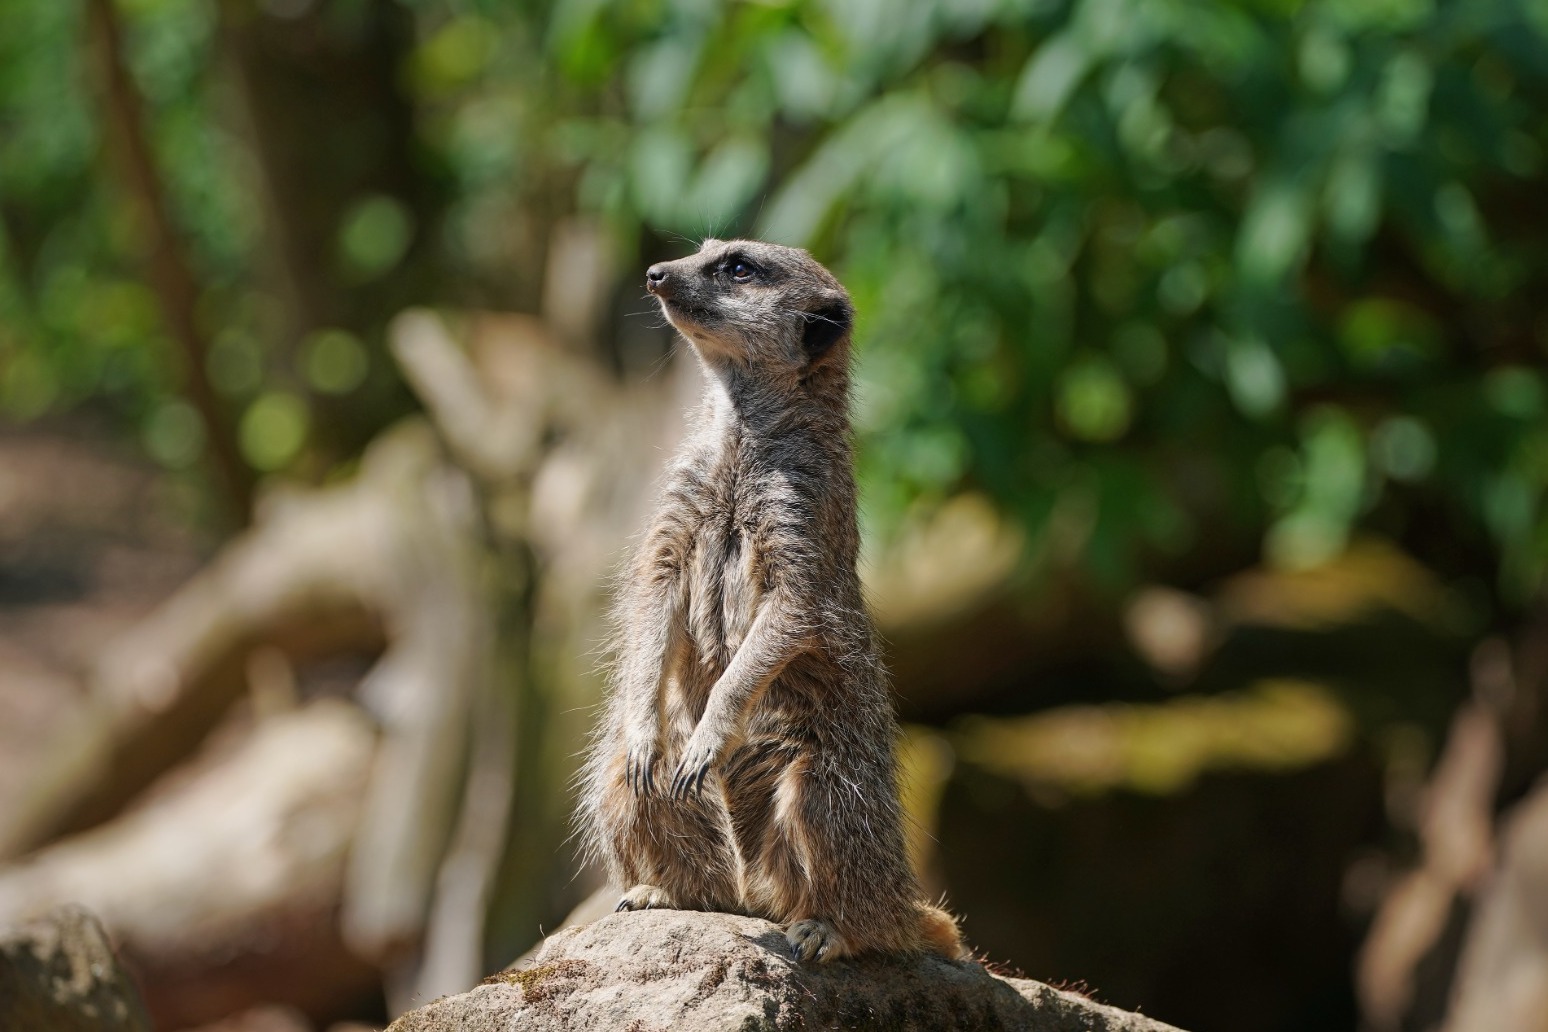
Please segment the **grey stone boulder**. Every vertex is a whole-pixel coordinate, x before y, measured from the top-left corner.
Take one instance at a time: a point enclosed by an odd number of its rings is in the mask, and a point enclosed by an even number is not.
[[[0,933],[0,1030],[7,1032],[152,1032],[132,979],[122,970],[101,926],[91,914],[79,907],[66,905],[30,923]]]
[[[789,1032],[822,1029],[952,1032],[959,1030],[1022,1030],[1033,1032],[1177,1032],[1170,1026],[1028,980],[998,977],[973,962],[954,963],[933,957],[911,960],[869,958],[814,967],[791,962],[782,930],[768,921],[732,915],[656,910],[614,915],[554,933],[520,967],[495,975],[468,993],[439,999],[396,1020],[388,1032],[547,1032],[591,1030],[626,1032]]]

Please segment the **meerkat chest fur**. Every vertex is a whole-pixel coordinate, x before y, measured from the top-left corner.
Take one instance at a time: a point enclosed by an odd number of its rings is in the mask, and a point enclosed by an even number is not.
[[[789,399],[757,399],[711,380],[700,421],[672,472],[657,526],[674,528],[660,544],[665,552],[656,570],[668,569],[673,578],[683,643],[667,674],[663,701],[680,730],[687,730],[700,718],[708,693],[742,645],[763,606],[779,605],[816,651],[797,660],[790,676],[770,686],[764,710],[784,710],[802,669],[820,660],[826,620],[816,603],[819,596],[853,602],[856,534],[853,525],[847,436],[797,412],[761,413],[759,401],[789,409]],[[789,585],[791,577],[807,577],[822,568],[825,591],[804,590],[818,585]]]
[[[686,602],[683,614],[694,660],[705,672],[718,677],[746,635],[764,590],[762,554],[766,544],[759,540],[755,516],[761,505],[758,477],[746,468],[749,450],[736,426],[713,426],[700,458],[705,469],[699,490],[695,491],[685,529],[688,534],[686,562],[680,575]]]

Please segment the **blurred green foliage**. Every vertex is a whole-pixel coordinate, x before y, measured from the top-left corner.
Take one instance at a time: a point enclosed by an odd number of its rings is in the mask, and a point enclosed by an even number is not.
[[[1548,436],[1543,361],[1548,352],[1548,189],[1548,5],[1538,0],[1234,0],[795,0],[791,2],[359,0],[118,0],[168,194],[205,285],[211,379],[231,404],[245,456],[262,471],[294,466],[320,433],[319,398],[347,398],[387,375],[379,328],[397,306],[425,299],[518,303],[531,293],[504,285],[560,215],[591,212],[612,228],[626,271],[690,245],[670,238],[746,232],[813,248],[853,290],[861,314],[858,423],[870,531],[885,538],[914,513],[966,488],[985,491],[1041,541],[1058,532],[1056,563],[1111,591],[1151,576],[1200,580],[1255,559],[1302,567],[1336,554],[1358,528],[1383,532],[1444,573],[1485,578],[1507,608],[1539,592],[1548,566]],[[113,411],[167,467],[188,467],[203,444],[139,265],[141,233],[102,145],[101,109],[82,39],[81,0],[3,0],[0,16],[0,406],[18,420],[89,403]],[[406,112],[414,187],[362,187],[332,208],[330,275],[340,296],[373,298],[328,324],[275,318],[281,292],[258,270],[274,259],[262,178],[220,38],[255,23],[272,35],[375,47]],[[368,291],[419,252],[433,270],[383,296]],[[347,414],[371,428],[396,415],[394,394],[379,392]]]

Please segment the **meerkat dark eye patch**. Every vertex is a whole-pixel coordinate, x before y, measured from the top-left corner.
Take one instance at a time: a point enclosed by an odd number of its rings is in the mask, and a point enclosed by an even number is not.
[[[741,283],[749,282],[761,273],[760,267],[741,255],[731,255],[720,264],[719,270],[730,277],[734,282]]]
[[[802,314],[806,324],[803,331],[803,345],[809,360],[815,362],[851,329],[852,311],[848,305],[838,301]]]

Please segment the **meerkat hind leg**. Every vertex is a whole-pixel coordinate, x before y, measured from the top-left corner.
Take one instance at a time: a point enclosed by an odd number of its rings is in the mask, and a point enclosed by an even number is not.
[[[786,936],[791,948],[792,958],[800,962],[811,961],[824,962],[849,955],[851,951],[846,941],[826,922],[819,919],[804,919],[790,923],[786,930]]]
[[[632,911],[648,909],[677,909],[676,903],[669,893],[659,887],[641,883],[624,892],[614,912]]]

